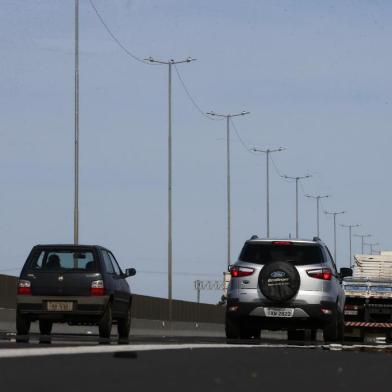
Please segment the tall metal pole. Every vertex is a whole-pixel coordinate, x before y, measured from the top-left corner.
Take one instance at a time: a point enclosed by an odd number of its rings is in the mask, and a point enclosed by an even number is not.
[[[227,171],[227,178],[226,182],[227,186],[227,266],[231,265],[231,185],[230,180],[231,182],[230,169],[230,121],[232,117],[242,116],[250,113],[245,111],[235,114],[218,114],[212,111],[211,111],[206,114],[213,116],[216,116],[226,118],[226,149]]]
[[[330,212],[326,211],[325,213],[328,215],[333,215],[334,223],[334,258],[335,264],[337,261],[337,241],[336,224],[336,216],[340,214],[344,214],[346,212],[344,211],[334,212]]]
[[[331,197],[328,195],[318,195],[314,196],[310,195],[304,195],[308,198],[311,198],[316,199],[316,211],[317,229],[317,237],[320,237],[320,199]]]
[[[270,192],[269,185],[270,187],[269,180],[269,168],[270,154],[275,152],[279,152],[284,150],[286,149],[282,147],[273,150],[271,149],[263,150],[255,147],[251,149],[256,152],[258,152],[265,153],[266,157],[266,234],[267,238],[270,238]]]
[[[373,248],[374,246],[378,246],[380,244],[378,242],[374,243],[366,243],[364,244],[370,247],[370,254],[373,255]]]
[[[370,234],[361,234],[363,235],[358,234],[354,234],[354,236],[362,238],[361,239],[361,253],[364,254],[364,238],[367,238],[373,236]]]
[[[298,240],[299,236],[299,200],[298,189],[299,181],[303,179],[309,178],[311,177],[310,175],[299,177],[301,176],[296,177],[292,177],[285,175],[284,174],[284,178],[289,179],[295,180],[296,186],[296,237]]]
[[[352,228],[358,227],[360,226],[359,224],[351,225],[346,225],[342,224],[341,226],[349,229],[349,256],[350,258],[349,267],[352,268]]]
[[[164,65],[168,65],[168,320],[171,329],[173,316],[172,311],[173,308],[172,303],[173,299],[172,292],[173,270],[172,234],[172,66],[177,64],[188,63],[196,59],[190,58],[179,61],[175,61],[171,59],[167,61],[156,60],[150,57],[145,61],[147,61]]]
[[[226,127],[227,155],[226,153],[227,159],[227,264],[230,265],[231,263],[231,191],[230,193],[231,188],[231,184],[230,179],[231,181],[230,170],[230,117],[226,115]]]
[[[74,138],[74,244],[79,244],[79,0],[75,0],[75,71],[74,80],[75,84],[74,111],[74,129],[75,133]]]

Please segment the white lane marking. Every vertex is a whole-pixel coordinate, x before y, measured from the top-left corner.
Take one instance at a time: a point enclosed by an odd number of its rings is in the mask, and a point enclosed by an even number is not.
[[[30,348],[0,349],[0,358],[13,358],[39,356],[65,355],[88,354],[101,354],[119,352],[136,352],[147,351],[170,350],[199,349],[236,348],[315,348],[319,346],[296,346],[281,344],[264,344],[259,345],[251,344],[161,344],[131,345],[90,346],[64,347]]]

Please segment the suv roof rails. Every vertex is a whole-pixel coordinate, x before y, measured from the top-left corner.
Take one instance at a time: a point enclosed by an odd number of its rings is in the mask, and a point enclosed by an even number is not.
[[[250,238],[250,240],[258,239],[259,237],[258,236],[254,234],[254,236],[253,234]]]
[[[321,240],[318,236],[314,236],[313,239],[313,241],[317,242],[321,242]]]

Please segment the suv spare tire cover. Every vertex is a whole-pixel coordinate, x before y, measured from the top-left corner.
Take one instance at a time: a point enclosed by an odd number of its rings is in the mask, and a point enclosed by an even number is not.
[[[259,287],[264,296],[269,299],[275,301],[286,301],[294,297],[298,292],[300,285],[300,277],[296,268],[289,262],[284,262],[278,261],[265,265],[262,269],[259,275]]]

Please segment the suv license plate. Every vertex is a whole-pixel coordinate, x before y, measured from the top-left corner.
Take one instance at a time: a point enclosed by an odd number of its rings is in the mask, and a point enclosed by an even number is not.
[[[48,301],[47,304],[47,309],[48,311],[61,312],[68,312],[73,310],[73,302],[56,302]]]
[[[289,318],[293,317],[294,313],[294,309],[290,308],[265,308],[265,313],[267,317],[276,317]]]

